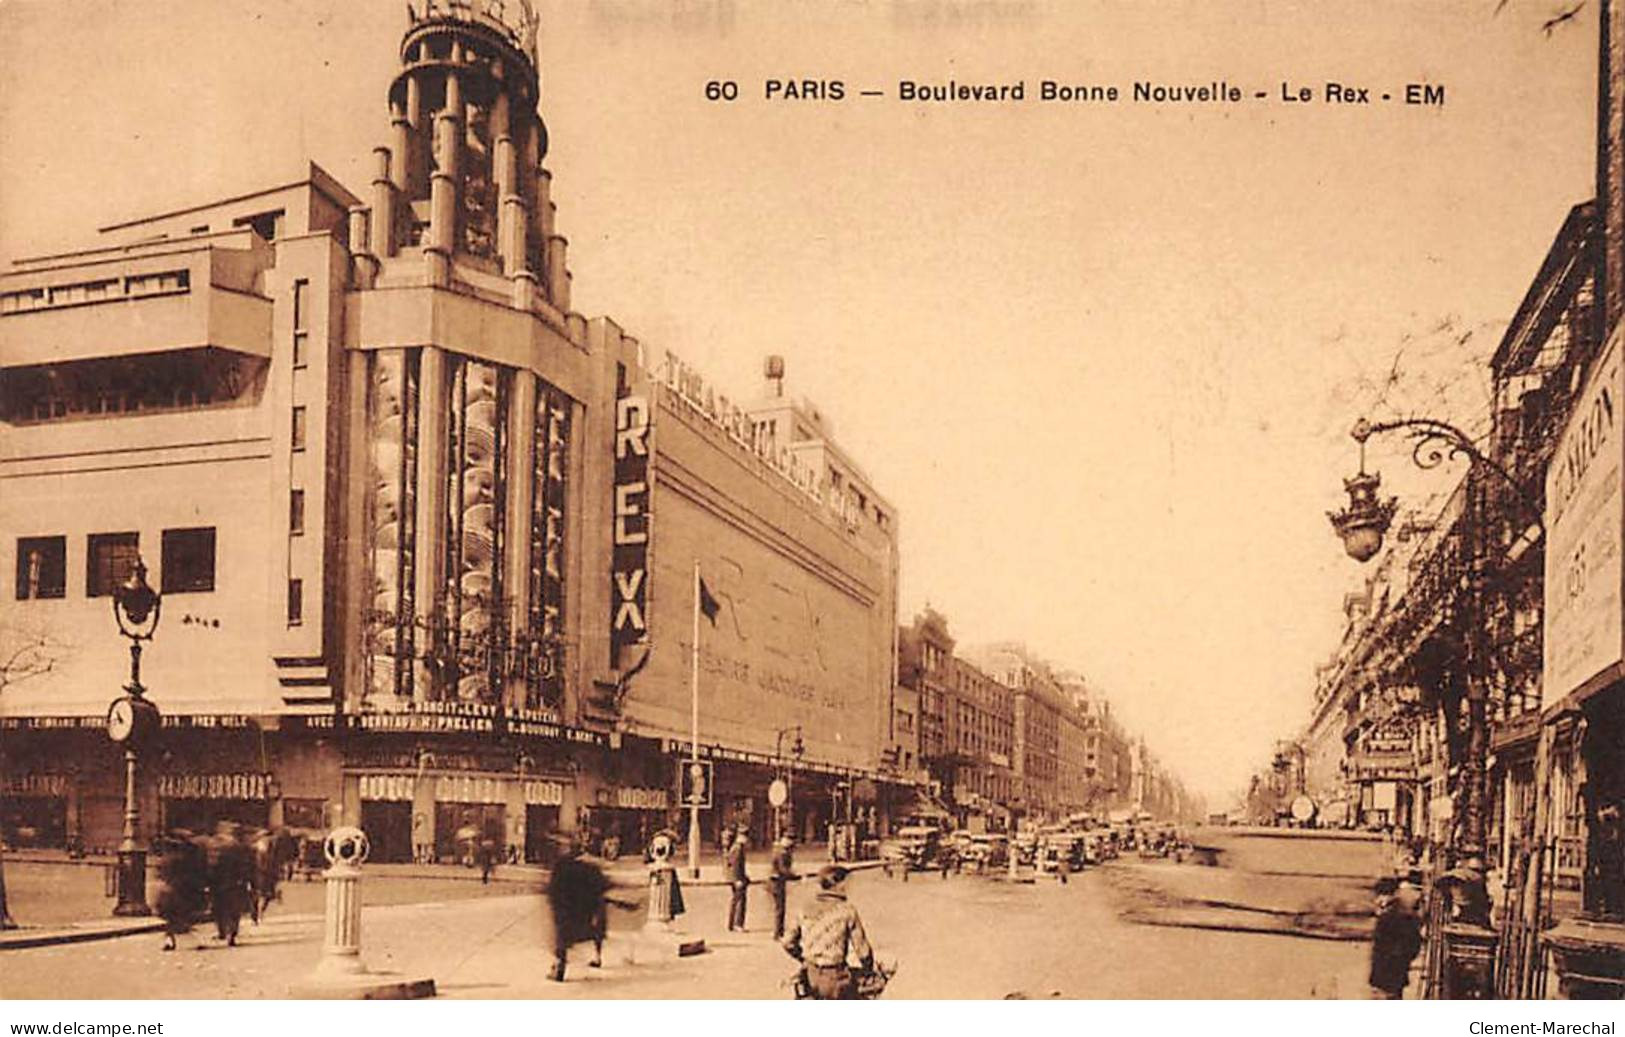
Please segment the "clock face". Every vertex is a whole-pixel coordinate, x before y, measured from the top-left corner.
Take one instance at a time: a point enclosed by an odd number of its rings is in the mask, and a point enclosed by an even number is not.
[[[121,742],[129,738],[135,728],[135,712],[132,702],[127,698],[120,698],[111,705],[107,719],[107,731],[109,738],[115,742]]]

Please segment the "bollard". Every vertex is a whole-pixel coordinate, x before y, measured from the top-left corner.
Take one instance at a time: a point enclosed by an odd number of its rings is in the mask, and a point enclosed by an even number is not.
[[[324,844],[324,853],[329,864],[325,877],[324,947],[316,972],[340,975],[353,975],[367,972],[360,958],[361,942],[360,867],[371,848],[363,831],[353,828],[339,828],[330,833]]]
[[[673,832],[661,831],[650,842],[650,863],[648,869],[649,896],[646,923],[638,940],[633,945],[640,941],[658,957],[671,956],[685,957],[706,953],[706,944],[703,938],[684,936],[674,906],[680,884],[675,865],[676,842]]]
[[[348,825],[331,830],[322,847],[327,861],[322,955],[311,975],[291,989],[295,997],[335,999],[407,999],[436,996],[435,984],[432,978],[403,979],[391,974],[369,972],[361,958],[361,868],[371,847],[363,830]]]

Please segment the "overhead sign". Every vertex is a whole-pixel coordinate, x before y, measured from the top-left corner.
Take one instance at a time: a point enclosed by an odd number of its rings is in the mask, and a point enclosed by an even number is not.
[[[1551,704],[1588,685],[1621,663],[1625,649],[1625,613],[1621,613],[1625,576],[1620,553],[1625,520],[1621,481],[1625,460],[1625,439],[1621,433],[1618,409],[1625,400],[1625,368],[1622,364],[1621,325],[1611,336],[1577,402],[1550,463],[1546,480],[1544,614],[1542,706]]]
[[[649,472],[651,413],[647,397],[630,393],[624,385],[615,403],[614,470],[612,526],[612,582],[610,644],[610,665],[618,669],[622,664],[622,649],[648,639],[648,548],[650,535]]]

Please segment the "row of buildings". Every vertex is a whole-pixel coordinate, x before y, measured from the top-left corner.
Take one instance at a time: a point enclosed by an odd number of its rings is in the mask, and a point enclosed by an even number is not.
[[[1299,737],[1283,744],[1272,769],[1317,803],[1320,823],[1394,830],[1434,849],[1437,860],[1487,873],[1492,910],[1477,921],[1493,924],[1490,980],[1501,997],[1543,993],[1549,971],[1569,996],[1618,997],[1625,983],[1625,619],[1621,553],[1625,530],[1625,445],[1616,414],[1625,391],[1621,353],[1625,324],[1625,16],[1616,2],[1603,8],[1596,198],[1576,203],[1562,223],[1489,363],[1493,402],[1488,437],[1472,446],[1458,483],[1431,505],[1404,508],[1372,498],[1393,522],[1361,586],[1344,598],[1345,628],[1336,652],[1318,669],[1311,713]],[[1421,464],[1459,445],[1443,429],[1411,424]]]
[[[936,807],[931,774],[955,800],[1053,817],[1150,771],[1084,734],[1088,711],[1031,662],[948,696],[898,680],[898,517],[812,405],[785,392],[783,362],[769,358],[759,392],[732,400],[680,358],[571,308],[571,274],[546,166],[534,16],[526,4],[432,2],[410,12],[371,184],[353,191],[307,161],[255,190],[109,227],[83,251],[21,260],[0,279],[0,570],[14,576],[0,621],[0,820],[7,843],[112,848],[125,810],[122,756],[108,743],[106,714],[129,674],[111,607],[141,561],[163,604],[141,674],[163,726],[140,750],[137,804],[148,828],[207,828],[218,820],[319,830],[341,821],[363,825],[380,860],[447,858],[469,827],[531,860],[562,830],[638,843],[674,819],[690,754],[710,763],[701,830],[711,839],[726,825],[822,840],[833,823],[874,832]],[[970,697],[1001,711],[1002,727],[943,712]],[[952,755],[971,745],[975,760],[1005,760],[971,779]],[[775,778],[791,787],[788,805],[768,803]]]
[[[1098,818],[1148,815],[1163,820],[1195,821],[1204,816],[1200,802],[1148,752],[1144,740],[1130,736],[1112,715],[1109,701],[1078,674],[1058,670],[1017,642],[958,649],[942,613],[928,608],[900,631],[898,683],[907,695],[902,706],[918,711],[918,760],[929,776],[930,786],[961,826],[1000,830],[1025,817],[1048,819],[1086,814]]]

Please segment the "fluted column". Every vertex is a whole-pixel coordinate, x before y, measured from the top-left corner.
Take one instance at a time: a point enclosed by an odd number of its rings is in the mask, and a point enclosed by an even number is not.
[[[462,151],[464,144],[463,111],[464,107],[459,72],[449,71],[446,77],[445,106],[435,115],[437,166],[431,175],[430,243],[426,251],[430,284],[444,286],[450,283],[451,257],[456,251],[458,236],[458,216],[461,188]]]
[[[319,970],[331,974],[357,974],[366,971],[361,958],[361,922],[360,869],[346,862],[336,862],[328,868],[325,877],[324,945]]]

